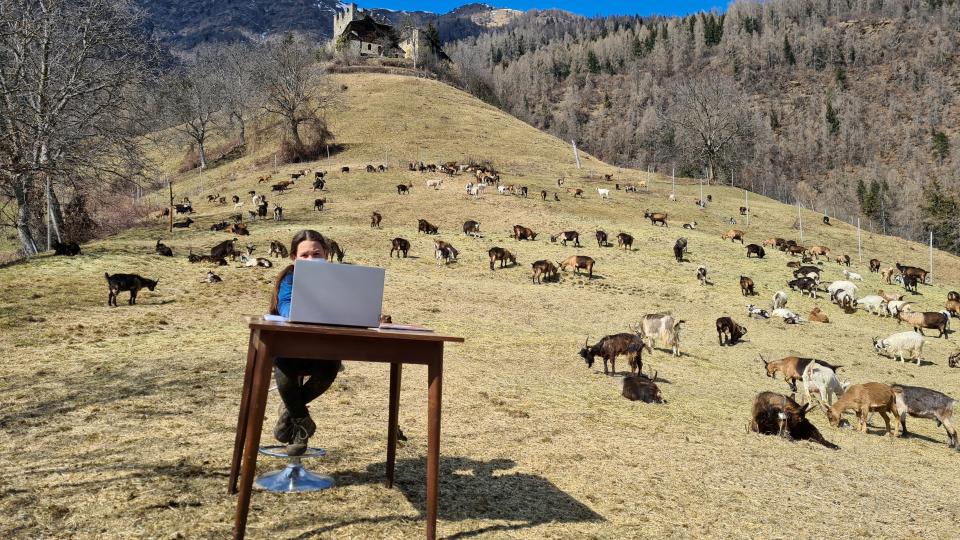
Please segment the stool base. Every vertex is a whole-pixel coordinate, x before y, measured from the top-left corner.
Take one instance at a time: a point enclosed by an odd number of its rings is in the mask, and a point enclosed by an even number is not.
[[[275,447],[261,447],[261,453],[275,457],[287,457],[288,463],[283,469],[269,472],[262,474],[255,479],[255,484],[258,489],[279,493],[295,493],[317,491],[328,489],[334,486],[335,482],[332,477],[311,472],[302,466],[301,457],[317,457],[322,456],[326,453],[321,449],[311,448],[302,456],[288,456],[277,453]]]

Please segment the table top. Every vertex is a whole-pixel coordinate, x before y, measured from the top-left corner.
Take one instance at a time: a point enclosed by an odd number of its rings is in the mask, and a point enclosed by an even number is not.
[[[442,335],[432,331],[405,330],[384,328],[363,328],[321,325],[267,320],[261,315],[245,316],[244,318],[251,330],[257,329],[263,331],[299,333],[361,337],[377,339],[401,339],[406,340],[463,343],[465,338],[454,336]]]

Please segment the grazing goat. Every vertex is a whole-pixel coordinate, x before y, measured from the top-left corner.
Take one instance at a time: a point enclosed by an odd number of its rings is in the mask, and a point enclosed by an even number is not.
[[[392,239],[391,244],[390,257],[392,257],[395,251],[397,254],[397,258],[400,258],[402,252],[403,257],[407,258],[410,248],[410,244],[408,240],[399,237]]]
[[[370,223],[371,228],[381,228],[382,216],[379,212],[374,211],[371,215],[371,225]]]
[[[659,341],[662,346],[670,347],[672,355],[677,357],[681,356],[680,349],[680,337],[681,325],[686,322],[681,319],[676,319],[669,313],[645,314],[636,325],[630,326],[631,330],[644,340],[649,338],[648,348],[651,352],[655,343]]]
[[[840,291],[846,291],[851,297],[856,298],[858,291],[858,286],[849,281],[840,280],[831,283],[827,288],[827,292],[829,293],[831,300],[835,300]]]
[[[883,289],[879,289],[877,294],[882,297],[885,301],[889,302],[896,301],[902,301],[904,294],[899,294],[895,295],[886,293]]]
[[[755,244],[750,244],[746,246],[747,258],[750,258],[751,254],[761,259],[765,257],[765,253],[764,248],[759,245]]]
[[[869,262],[869,268],[871,273],[879,273],[880,271],[880,267],[881,263],[878,259],[874,258],[872,258]]]
[[[898,261],[895,265],[897,269],[901,274],[905,278],[909,276],[916,278],[919,282],[924,283],[926,282],[928,271],[918,267],[908,266],[901,265]]]
[[[879,412],[885,423],[886,433],[891,434],[889,413],[896,417],[898,416],[894,395],[890,386],[880,383],[871,382],[850,386],[830,408],[821,403],[823,409],[833,427],[839,427],[842,414],[848,410],[854,410],[859,420],[859,432],[867,433],[867,418],[870,412]],[[900,436],[900,423],[897,421],[894,436]]]
[[[922,335],[925,328],[938,330],[940,332],[938,337],[944,337],[949,338],[949,328],[950,316],[949,312],[905,312],[901,311],[898,315],[898,322],[903,321],[913,326],[914,330]]]
[[[902,364],[908,354],[911,360],[915,359],[918,366],[921,364],[923,347],[925,343],[925,339],[920,333],[913,331],[907,331],[894,334],[884,339],[877,337],[873,337],[873,343],[878,353],[885,352],[892,355],[894,359],[899,358]]]
[[[190,214],[194,213],[192,206],[189,202],[182,204],[175,204],[174,207],[175,214],[179,215],[180,214]]]
[[[632,250],[632,246],[634,238],[630,235],[622,232],[617,235],[618,247],[622,247],[626,250]]]
[[[960,316],[960,301],[952,300],[948,300],[945,305],[945,311],[953,317]]]
[[[950,447],[960,450],[957,433],[952,424],[952,417],[955,403],[954,399],[940,392],[927,388],[895,384],[890,386],[894,396],[902,435],[907,435],[906,419],[907,415],[917,418],[935,419],[938,426],[942,425],[946,430],[950,443]]]
[[[718,335],[718,339],[720,346],[727,345],[733,346],[747,333],[747,329],[736,323],[729,317],[721,317],[716,320],[716,327]]]
[[[316,211],[322,211],[326,203],[326,198],[317,198],[314,202],[314,207]]]
[[[576,231],[564,231],[555,235],[551,235],[550,239],[554,244],[559,239],[562,245],[566,246],[568,242],[573,242],[574,247],[580,247],[579,237],[579,233]]]
[[[730,239],[732,242],[738,240],[743,244],[744,240],[745,232],[741,230],[731,229],[722,235],[720,239],[725,240]]]
[[[865,311],[875,315],[883,315],[887,313],[886,305],[888,301],[879,295],[869,295],[857,300],[857,305],[863,307]]]
[[[835,450],[840,448],[825,439],[814,425],[807,420],[806,415],[811,408],[809,404],[803,407],[790,397],[775,392],[761,392],[755,398],[753,402],[749,427],[750,431],[761,434],[770,435],[784,436],[791,440],[808,440],[819,443],[827,448]]]
[[[828,247],[822,246],[812,246],[807,248],[805,252],[806,254],[816,258],[818,258],[821,256],[829,258],[830,250]]]
[[[805,402],[810,403],[812,399],[812,394],[817,394],[818,398],[821,402],[825,401],[828,405],[832,405],[833,396],[841,396],[849,385],[849,383],[845,386],[838,378],[835,371],[829,367],[813,362],[809,362],[803,370],[802,376],[802,380],[804,388]]]
[[[778,309],[783,308],[787,305],[788,297],[786,293],[782,291],[778,291],[773,295],[772,305],[772,309]]]
[[[913,303],[909,301],[897,300],[899,301],[888,301],[887,306],[887,310],[888,314],[892,317],[899,317],[899,314],[905,310],[910,308],[906,307]]]
[[[134,305],[139,291],[144,288],[153,292],[159,280],[151,280],[136,274],[117,274],[111,275],[105,272],[105,277],[108,283],[109,294],[108,297],[108,306],[117,307],[116,299],[119,292],[124,291],[129,291],[130,295],[128,302],[129,305]]]
[[[588,277],[592,280],[592,272],[595,262],[591,257],[587,256],[574,255],[558,263],[558,266],[560,270],[566,271],[567,267],[573,267],[575,275],[580,275],[580,269],[586,269],[588,273]]]
[[[473,220],[468,220],[463,223],[462,231],[465,235],[469,236],[473,236],[477,238],[481,238],[480,226],[480,222]]]
[[[674,243],[673,249],[674,255],[677,262],[680,263],[684,262],[684,254],[687,250],[687,238],[680,238]]]
[[[863,281],[863,278],[861,274],[853,272],[851,272],[844,267],[842,274],[849,280],[854,280]]]
[[[842,266],[847,266],[848,268],[851,264],[851,259],[849,255],[845,254],[844,255],[838,256],[835,259],[838,264]]]
[[[652,403],[665,404],[666,402],[659,387],[656,384],[657,374],[656,371],[651,379],[641,373],[624,377],[622,384],[622,396],[627,399],[633,401],[641,401],[645,403]]]
[[[707,268],[701,264],[697,269],[697,278],[701,286],[709,285],[710,283],[707,278]]]
[[[172,257],[173,255],[172,249],[164,244],[159,240],[157,240],[155,250],[159,255],[168,257]]]
[[[553,262],[546,260],[539,260],[532,263],[532,267],[533,273],[532,280],[534,284],[542,284],[542,280],[545,278],[548,280],[556,280],[559,276],[557,267]]]
[[[668,225],[667,221],[668,213],[656,212],[651,213],[649,210],[645,210],[644,217],[650,220],[652,225],[656,225],[659,223],[662,227],[667,227]]]
[[[960,302],[960,293],[959,293],[955,291],[950,291],[949,293],[948,291],[947,299],[950,301],[956,301]]]
[[[538,233],[536,233],[531,229],[527,227],[520,225],[513,225],[513,237],[517,240],[535,240]]]
[[[583,347],[579,352],[589,369],[593,366],[595,357],[600,356],[604,362],[604,374],[616,374],[615,363],[616,357],[628,354],[629,345],[637,345],[636,354],[628,360],[632,374],[635,368],[642,373],[642,351],[645,345],[642,339],[638,335],[630,333],[619,333],[612,335],[605,336],[592,346],[588,345],[589,335],[585,341]]]
[[[796,385],[797,381],[802,380],[804,371],[809,364],[815,363],[828,368],[834,372],[838,371],[843,366],[834,366],[822,360],[811,358],[805,358],[794,356],[789,356],[775,361],[767,362],[761,354],[759,357],[765,368],[766,374],[769,378],[775,378],[777,373],[781,373],[784,381],[787,382],[793,392],[797,390]]]
[[[329,243],[329,247],[327,255],[327,259],[332,262],[335,257],[338,263],[342,263],[343,259],[345,255],[345,252],[339,245],[336,241],[331,240],[328,238]]]
[[[516,265],[517,263],[515,256],[509,251],[503,248],[498,247],[494,247],[488,250],[490,270],[494,270],[495,262],[500,261],[500,268],[504,268],[508,261],[511,266]]]
[[[846,313],[853,313],[857,306],[857,299],[851,293],[846,290],[839,290],[833,295],[833,299],[839,307],[840,306]]]
[[[608,236],[606,232],[602,230],[597,230],[595,235],[598,243],[598,247],[605,247],[608,243]]]
[[[600,198],[603,199],[610,199],[610,190],[606,188],[597,188],[598,193]]]
[[[434,226],[424,219],[418,219],[418,233],[433,234],[438,234],[438,227]]]
[[[409,193],[409,188],[407,185],[403,184],[397,184],[396,187],[398,195],[410,194]]]
[[[54,241],[51,245],[55,255],[62,256],[75,256],[81,254],[81,249],[78,243],[74,242],[64,242]]]
[[[435,248],[435,256],[438,266],[451,263],[452,262],[456,262],[459,253],[450,243],[440,240],[434,240]]]
[[[802,296],[805,292],[812,298],[817,298],[817,280],[807,277],[803,277],[789,281],[788,284],[791,290],[799,290]]]
[[[280,242],[272,240],[271,239],[270,244],[269,257],[277,256],[281,258],[287,258],[289,255],[287,248]]]
[[[752,296],[757,294],[754,289],[755,285],[753,280],[751,278],[741,275],[739,281],[741,290],[743,296]]]

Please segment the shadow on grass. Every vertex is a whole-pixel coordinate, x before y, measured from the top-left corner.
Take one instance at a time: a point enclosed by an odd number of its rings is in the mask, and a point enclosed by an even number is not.
[[[516,465],[510,459],[496,459],[485,462],[463,457],[440,457],[440,492],[438,514],[440,521],[482,520],[499,520],[519,523],[499,523],[453,534],[444,538],[466,538],[498,532],[512,531],[548,523],[598,522],[605,519],[543,477],[524,473],[505,473]],[[426,458],[398,460],[395,485],[417,511],[422,520],[426,514]],[[385,463],[371,464],[364,473],[342,472],[333,474],[339,486],[381,483],[385,475]],[[294,539],[310,538],[358,523],[374,523],[412,519],[408,516],[361,518],[334,523],[290,537]]]

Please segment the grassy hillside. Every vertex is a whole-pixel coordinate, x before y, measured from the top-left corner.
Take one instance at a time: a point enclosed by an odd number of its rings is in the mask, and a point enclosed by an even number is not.
[[[889,319],[843,312],[826,302],[790,294],[789,308],[803,314],[820,304],[833,322],[796,326],[745,318],[744,303],[766,304],[787,279],[786,255],[772,251],[765,260],[746,259],[742,246],[719,240],[744,193],[709,186],[715,204],[698,210],[699,186],[677,185],[678,202],[669,202],[669,180],[607,166],[587,156],[577,172],[567,145],[440,83],[399,77],[349,74],[335,80],[345,86],[342,111],[330,113],[331,128],[348,148],[329,162],[306,165],[331,170],[325,211],[312,211],[313,192],[300,183],[287,195],[269,197],[284,206],[286,221],[252,223],[250,240],[264,256],[270,239],[286,242],[299,228],[314,227],[346,247],[346,262],[385,267],[388,274],[384,309],[397,322],[418,323],[467,338],[466,344],[448,347],[444,399],[439,532],[442,536],[548,538],[671,536],[749,537],[812,536],[953,537],[959,466],[942,430],[926,420],[910,420],[914,438],[897,440],[881,436],[878,417],[868,435],[830,427],[821,412],[810,418],[841,451],[750,434],[745,431],[752,396],[763,390],[787,391],[786,383],[765,378],[759,359],[801,353],[844,365],[843,379],[920,384],[960,397],[960,385],[945,363],[954,343],[929,337],[924,366],[901,364],[875,354],[869,338],[905,329]],[[223,538],[231,529],[236,499],[224,493],[248,336],[241,315],[265,312],[277,269],[217,268],[223,284],[203,283],[207,267],[186,262],[187,250],[202,251],[231,236],[207,230],[234,210],[198,202],[195,228],[168,234],[159,220],[87,247],[77,259],[41,257],[0,270],[0,348],[9,353],[0,371],[0,475],[5,479],[0,504],[0,535],[6,537],[154,537]],[[314,442],[330,454],[310,465],[336,476],[339,488],[311,496],[254,495],[248,532],[251,538],[414,538],[423,535],[426,370],[405,369],[399,421],[409,439],[399,450],[397,490],[382,488],[386,416],[387,369],[383,366],[349,363],[331,390],[310,407],[318,426]],[[599,364],[589,370],[576,354],[585,339],[622,331],[642,315],[667,309],[685,319],[681,359],[659,350],[643,359],[648,370],[658,370],[667,405],[630,403],[620,397],[620,377],[605,377]],[[856,230],[844,224],[819,225],[819,215],[804,213],[805,239],[854,256],[854,271],[864,274],[863,295],[881,286],[865,265],[870,256],[927,267],[925,247],[891,238],[863,235],[864,263],[856,262]],[[431,175],[407,172],[402,162],[490,159],[508,183],[528,185],[534,198],[488,195],[476,201],[465,197],[462,176],[436,191],[423,187]],[[205,175],[203,193],[195,175],[176,180],[177,195],[238,194],[257,188],[261,153]],[[795,208],[752,196],[748,243],[772,236],[794,237]],[[559,283],[531,285],[530,262],[584,253],[598,260],[593,281],[564,273]],[[160,281],[155,292],[144,291],[137,306],[107,307],[104,272],[137,272]],[[956,258],[937,252],[935,286],[921,286],[918,307],[940,311],[947,292],[960,284]],[[432,238],[415,233],[420,217],[440,226],[440,236],[461,250],[460,262],[440,268],[433,259]],[[726,313],[749,328],[746,342],[731,348],[717,346],[713,320]],[[649,190],[601,201],[594,191],[603,172],[621,181],[648,181]],[[591,239],[595,228],[635,235],[634,251],[598,247]],[[539,190],[554,191],[558,176],[587,190],[587,198],[541,202]],[[490,272],[485,251],[496,244],[516,253],[519,266]],[[581,249],[551,244],[546,233],[578,229],[585,240]],[[388,259],[389,240],[399,235],[412,241],[411,259]],[[690,262],[676,264],[670,249],[679,235],[690,239]],[[653,227],[642,216],[645,208],[670,212],[670,228]],[[535,242],[518,242],[508,237],[514,223],[542,232]],[[744,300],[736,283],[739,275],[753,276],[761,296]],[[271,391],[263,442],[269,444],[279,397]],[[466,219],[480,220],[483,239],[468,238],[458,231]],[[388,173],[333,172],[385,160]],[[697,264],[705,264],[715,285],[701,288],[694,276]],[[174,248],[172,260],[152,254],[157,238]],[[383,213],[383,230],[370,230],[368,214]],[[394,185],[411,181],[412,195],[397,196]],[[825,265],[826,280],[841,276],[834,262]],[[698,220],[698,231],[684,231],[680,223]],[[260,472],[279,465],[261,458]],[[281,177],[300,167],[287,166],[273,176]]]

